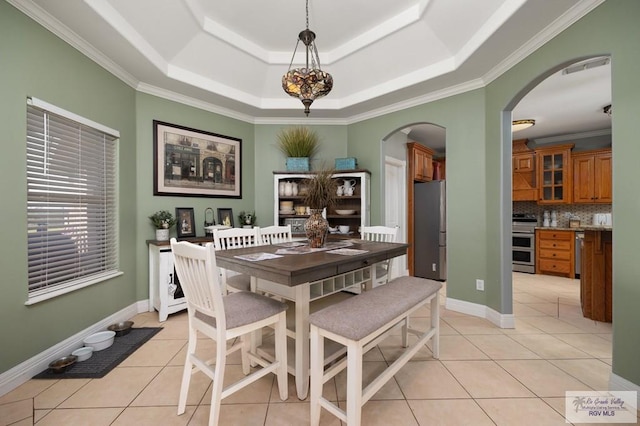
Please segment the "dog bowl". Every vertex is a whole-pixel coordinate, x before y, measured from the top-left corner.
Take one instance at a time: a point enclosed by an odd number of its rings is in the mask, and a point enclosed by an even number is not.
[[[117,334],[115,334],[116,337],[123,336],[129,333],[134,323],[135,322],[129,321],[123,321],[125,322],[121,322],[113,324],[108,327],[108,330],[113,331]]]
[[[100,351],[106,349],[112,345],[114,341],[115,335],[115,331],[108,330],[110,331],[105,331],[99,332],[89,336],[83,340],[84,345],[92,347],[94,351]]]
[[[76,362],[78,357],[73,355],[69,355],[58,359],[53,361],[49,365],[49,369],[54,373],[62,373],[72,366]]]
[[[93,348],[89,346],[85,346],[75,350],[72,353],[72,355],[77,357],[77,362],[81,362],[91,358],[93,350]]]

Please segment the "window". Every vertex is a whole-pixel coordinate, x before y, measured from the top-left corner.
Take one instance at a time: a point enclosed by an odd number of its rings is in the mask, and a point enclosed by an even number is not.
[[[117,146],[119,132],[31,97],[27,103],[27,178],[28,304],[36,303],[121,274],[118,270],[117,181]]]

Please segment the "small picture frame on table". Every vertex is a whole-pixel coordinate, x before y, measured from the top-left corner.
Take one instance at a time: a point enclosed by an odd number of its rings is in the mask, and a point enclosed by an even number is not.
[[[178,240],[187,238],[191,238],[196,236],[195,228],[194,209],[192,208],[176,208],[176,215],[177,221],[176,225],[177,233],[177,238]]]
[[[218,224],[221,225],[228,226],[232,228],[234,227],[234,222],[232,209],[230,208],[219,208],[217,209],[218,219]]]

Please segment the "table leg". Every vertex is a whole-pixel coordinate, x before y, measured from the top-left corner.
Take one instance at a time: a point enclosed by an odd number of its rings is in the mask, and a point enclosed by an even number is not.
[[[296,312],[295,329],[295,377],[298,399],[303,400],[307,397],[309,386],[310,348],[309,334],[310,332],[309,318],[310,296],[310,286],[308,282],[306,284],[295,286],[295,308]]]

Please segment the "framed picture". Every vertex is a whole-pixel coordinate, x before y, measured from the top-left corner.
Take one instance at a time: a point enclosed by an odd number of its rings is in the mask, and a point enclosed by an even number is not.
[[[218,219],[218,224],[221,225],[229,226],[233,228],[234,226],[234,221],[233,216],[232,209],[228,208],[219,208],[217,209]]]
[[[195,228],[194,209],[192,208],[176,208],[176,215],[177,221],[176,225],[177,231],[177,239],[187,238],[196,236]]]
[[[153,123],[154,195],[241,198],[241,139],[216,134],[154,120]]]

